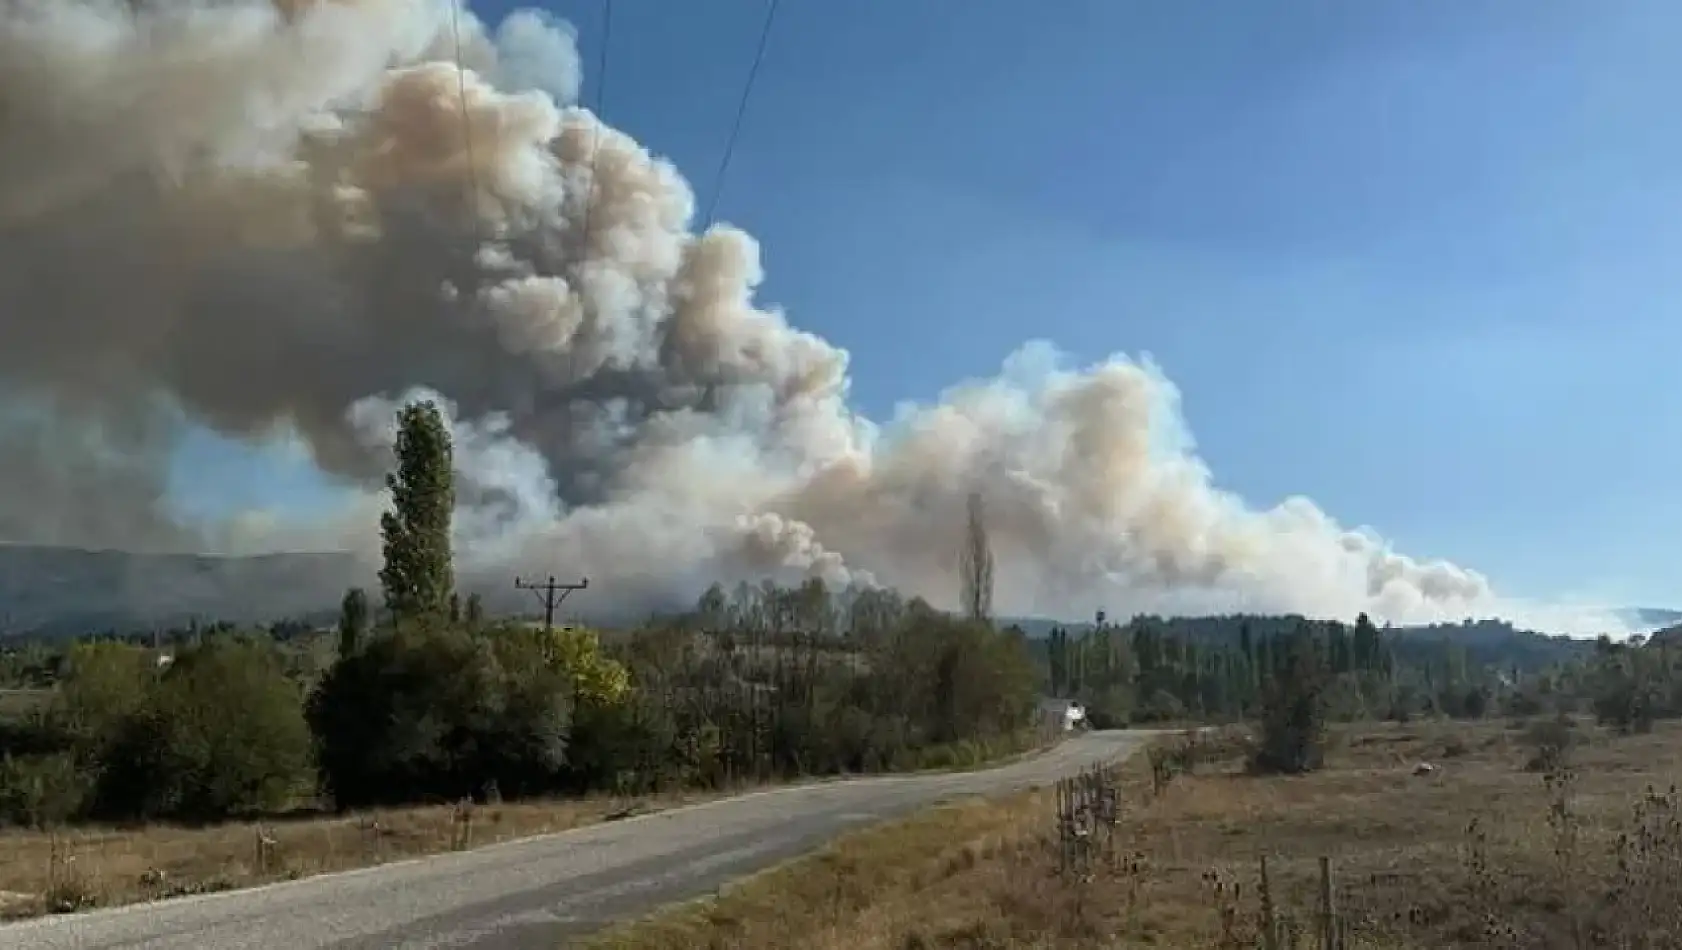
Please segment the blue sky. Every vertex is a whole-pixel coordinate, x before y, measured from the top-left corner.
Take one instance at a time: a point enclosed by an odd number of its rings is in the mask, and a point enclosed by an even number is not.
[[[1674,105],[1682,88],[1682,5],[1672,1],[1202,0],[784,0],[719,210],[760,238],[769,277],[762,298],[853,353],[857,402],[879,419],[901,398],[927,398],[961,377],[991,373],[1024,338],[1047,337],[1083,361],[1115,351],[1150,352],[1181,388],[1189,424],[1220,483],[1260,505],[1305,493],[1345,523],[1372,525],[1411,554],[1445,557],[1488,572],[1508,594],[1662,604],[1681,603],[1682,390],[1672,379],[1682,340],[1682,139]],[[706,203],[762,21],[764,0],[615,0],[604,115],[683,168]],[[304,503],[318,493],[306,473],[197,437],[183,450],[178,492],[201,506]],[[603,0],[547,4],[579,27],[587,66],[585,100],[596,105]],[[492,20],[513,5],[497,0],[479,7]]]

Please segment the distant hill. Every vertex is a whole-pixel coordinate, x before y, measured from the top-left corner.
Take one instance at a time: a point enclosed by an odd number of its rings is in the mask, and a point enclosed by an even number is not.
[[[245,557],[225,557],[183,554],[146,554],[41,546],[0,544],[0,636],[69,636],[108,631],[127,632],[221,620],[250,624],[333,614],[347,585],[372,583],[349,554],[293,553]],[[1568,656],[1587,644],[1582,641],[1519,630],[1499,620],[1392,630],[1390,635],[1415,641],[1451,637],[1462,641],[1474,655],[1504,662],[1517,658],[1523,666]],[[1166,622],[1195,639],[1216,640],[1234,636],[1234,618],[1176,618]],[[1650,629],[1682,625],[1682,611],[1654,608],[1632,608],[1622,613],[1634,624]],[[1092,629],[1091,622],[1069,624],[1043,618],[1001,618],[1002,623],[1020,625],[1031,637],[1042,638],[1058,625],[1076,634]],[[527,606],[523,600],[501,603],[513,591],[495,591],[488,606],[495,611]],[[1288,618],[1263,618],[1264,624],[1288,622]]]
[[[1662,645],[1674,647],[1682,643],[1682,623],[1653,631],[1648,635],[1647,640],[1648,645]]]
[[[260,623],[334,610],[345,588],[357,577],[357,564],[349,555],[329,553],[278,554],[248,557],[223,557],[181,554],[146,554],[53,547],[0,544],[0,636],[68,636],[107,631],[133,632],[159,626],[185,626],[195,620]]]
[[[1630,627],[1640,630],[1657,630],[1682,625],[1682,611],[1660,608],[1624,608],[1613,612]]]

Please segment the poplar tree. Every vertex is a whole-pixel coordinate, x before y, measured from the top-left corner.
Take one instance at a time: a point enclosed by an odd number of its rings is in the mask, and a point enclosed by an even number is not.
[[[380,574],[386,605],[395,622],[429,616],[445,616],[455,589],[450,538],[454,499],[451,442],[449,432],[436,405],[427,399],[406,405],[399,413],[395,453],[396,469],[386,477],[393,505],[381,518],[384,564]]]
[[[368,602],[365,592],[360,588],[350,588],[346,593],[341,603],[339,626],[339,654],[341,658],[356,653],[368,625]]]
[[[964,542],[960,552],[961,597],[963,611],[969,619],[984,623],[991,621],[994,574],[994,560],[989,541],[981,494],[972,492],[967,499],[967,521]]]

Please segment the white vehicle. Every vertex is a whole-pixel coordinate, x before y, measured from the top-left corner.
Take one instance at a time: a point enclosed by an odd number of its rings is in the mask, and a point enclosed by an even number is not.
[[[1052,726],[1066,732],[1071,732],[1085,725],[1086,719],[1084,708],[1078,702],[1068,699],[1044,699],[1040,706],[1042,715],[1047,718]]]

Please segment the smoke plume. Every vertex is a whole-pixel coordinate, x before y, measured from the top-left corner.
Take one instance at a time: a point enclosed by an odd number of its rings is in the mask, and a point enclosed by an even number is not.
[[[0,538],[138,549],[340,547],[371,553],[395,406],[418,394],[441,399],[457,438],[463,573],[552,568],[591,576],[592,596],[651,604],[691,599],[705,583],[768,575],[889,584],[952,605],[967,494],[986,498],[1000,610],[1065,616],[1248,609],[1411,621],[1518,612],[1473,570],[1399,555],[1373,534],[1345,529],[1304,498],[1259,511],[1217,488],[1180,426],[1175,388],[1151,365],[1121,356],[1077,368],[1040,342],[1012,354],[998,378],[965,382],[882,425],[856,415],[847,405],[848,355],[754,299],[762,275],[755,241],[728,225],[695,234],[695,195],[676,169],[576,103],[582,71],[570,28],[535,12],[518,12],[493,29],[459,9],[465,52],[458,70],[448,0],[7,0],[0,8],[0,453]],[[323,472],[360,492],[350,510],[313,524],[249,515],[210,525],[175,515],[163,492],[172,447],[189,424],[253,442],[296,438]]]

